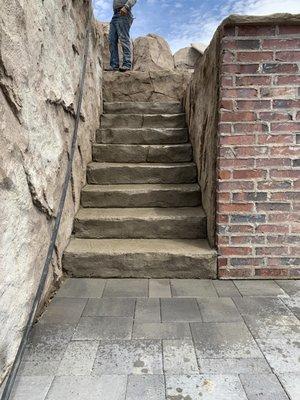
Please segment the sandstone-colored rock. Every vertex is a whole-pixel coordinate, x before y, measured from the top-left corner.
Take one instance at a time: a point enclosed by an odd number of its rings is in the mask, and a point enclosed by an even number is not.
[[[65,175],[71,138],[74,127],[74,110],[76,106],[85,35],[85,25],[88,9],[86,2],[47,1],[43,3],[37,0],[26,2],[14,0],[1,2],[0,13],[0,142],[1,149],[0,166],[0,303],[0,383],[13,361],[40,277],[50,240],[50,233],[57,213],[58,203]],[[85,181],[85,167],[91,158],[91,141],[98,126],[101,109],[101,68],[99,60],[100,35],[94,25],[91,37],[83,103],[77,150],[73,166],[73,177],[69,188],[55,255],[49,275],[45,296],[61,276],[61,257],[72,232],[73,218],[79,205],[80,190]]]
[[[195,42],[197,43],[193,43],[192,42],[191,47],[195,50],[201,55],[203,55],[207,47],[208,46],[200,42]]]
[[[146,72],[132,71],[127,73],[111,72],[105,72],[103,76],[103,97],[105,102],[115,102],[138,101],[142,102],[155,101],[167,102],[170,101],[181,101],[186,91],[191,75],[191,73],[187,71],[154,71]]]
[[[199,57],[201,57],[201,54],[196,50],[192,47],[187,47],[177,51],[174,55],[174,59],[175,67],[178,69],[194,69],[196,63]]]
[[[149,34],[149,35],[135,39],[133,46],[133,67],[134,71],[146,71],[169,70],[174,70],[174,60],[172,55],[171,50],[167,42],[161,37],[155,34]]]

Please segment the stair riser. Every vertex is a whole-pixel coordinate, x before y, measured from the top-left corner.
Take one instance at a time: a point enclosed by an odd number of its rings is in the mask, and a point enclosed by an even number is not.
[[[148,220],[138,220],[92,221],[75,220],[75,236],[79,238],[93,238],[97,239],[108,238],[133,239],[135,238],[154,239],[202,239],[206,237],[206,218],[198,218],[190,219],[188,218],[180,221],[172,220],[158,220],[154,221]]]
[[[216,260],[214,256],[195,257],[169,254],[142,253],[136,254],[106,254],[96,255],[92,253],[84,256],[71,253],[65,253],[63,261],[63,266],[68,275],[78,277],[117,278],[183,278],[212,279],[216,279]]]
[[[113,114],[104,114],[101,118],[101,128],[120,128],[124,127],[129,128],[184,128],[186,125],[185,118],[185,114],[171,115],[145,115]]]
[[[188,134],[186,129],[168,129],[164,130],[158,129],[125,129],[100,129],[97,131],[96,138],[97,143],[116,144],[175,144],[186,143],[188,140]]]
[[[199,206],[201,203],[201,198],[200,191],[188,192],[170,191],[143,192],[139,193],[121,192],[109,192],[105,193],[93,192],[82,192],[81,203],[83,207],[106,208],[111,208],[154,207],[188,207]]]
[[[152,167],[150,168],[143,166],[128,167],[126,164],[120,167],[106,167],[94,169],[87,169],[87,179],[89,184],[119,184],[150,183],[154,184],[173,183],[195,183],[197,174],[196,171],[196,167],[192,166],[179,166],[159,168]]]
[[[150,103],[152,102],[146,103],[133,103],[127,102],[129,103],[104,103],[104,113],[113,114],[115,113],[120,114],[178,114],[183,112],[183,106],[179,103]]]
[[[192,149],[190,145],[174,146],[147,146],[135,145],[131,146],[121,145],[93,145],[93,160],[97,162],[145,163],[145,162],[156,163],[160,163],[167,162],[165,163],[180,162],[188,162],[192,160]]]

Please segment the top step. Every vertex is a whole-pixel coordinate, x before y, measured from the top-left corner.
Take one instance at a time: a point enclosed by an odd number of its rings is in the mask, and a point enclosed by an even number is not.
[[[178,114],[183,113],[183,108],[181,102],[104,102],[104,113],[113,114],[117,113],[122,114]]]

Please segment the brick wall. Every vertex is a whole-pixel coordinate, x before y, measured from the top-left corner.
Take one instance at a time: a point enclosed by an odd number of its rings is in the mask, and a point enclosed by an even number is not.
[[[291,26],[259,25],[238,25],[223,28],[221,67],[221,81],[217,173],[217,244],[219,255],[219,277],[224,278],[276,278],[299,277],[300,215],[300,87],[300,25]]]

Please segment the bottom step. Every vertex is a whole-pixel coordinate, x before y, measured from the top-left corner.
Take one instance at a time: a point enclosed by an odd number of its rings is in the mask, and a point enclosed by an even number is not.
[[[216,278],[217,269],[216,262],[216,252],[210,248],[206,240],[191,240],[143,239],[72,239],[64,254],[63,265],[65,271],[70,275],[76,277],[93,277],[110,278],[114,277],[153,278],[204,278],[211,279]]]

